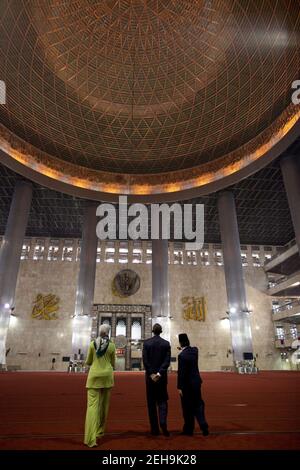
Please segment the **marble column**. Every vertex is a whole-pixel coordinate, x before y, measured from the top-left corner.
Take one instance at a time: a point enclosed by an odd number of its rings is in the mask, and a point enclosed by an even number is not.
[[[114,313],[113,312],[111,319],[111,337],[114,341],[116,337],[116,331],[117,319],[117,315]]]
[[[73,320],[72,348],[73,354],[78,354],[80,349],[81,354],[85,354],[89,346],[91,335],[92,312],[94,297],[94,293],[96,266],[97,247],[98,239],[96,233],[96,228],[97,220],[96,213],[97,203],[92,202],[88,202],[85,208],[83,224],[82,240],[80,256],[80,264],[79,271],[76,294],[75,311],[75,316]]]
[[[247,245],[247,260],[248,266],[254,267],[253,266],[252,249],[251,245]]]
[[[131,334],[132,320],[132,316],[129,312],[126,317],[126,329],[127,343],[125,357],[125,369],[127,370],[131,370]]]
[[[210,266],[213,266],[215,264],[214,249],[213,244],[209,244],[207,250],[205,250],[203,251],[208,251],[208,262]]]
[[[114,243],[114,249],[115,247],[114,256],[114,263],[117,264],[118,264],[119,260],[119,255],[120,243],[117,239]]]
[[[143,264],[146,264],[147,259],[147,255],[148,243],[147,241],[142,241],[142,260],[141,260]]]
[[[100,243],[101,254],[100,258],[100,262],[105,262],[106,252],[106,242],[103,240],[101,240]]]
[[[43,260],[44,262],[48,262],[48,258],[49,250],[50,240],[49,238],[45,238],[44,245],[44,255]]]
[[[141,339],[144,340],[145,338],[145,314],[142,314],[141,319]]]
[[[294,228],[296,241],[298,246],[299,254],[300,252],[300,188],[300,156],[290,155],[282,158],[280,163],[285,187]]]
[[[170,265],[174,265],[174,244],[173,242],[169,242],[169,247],[170,261]]]
[[[134,259],[133,252],[134,246],[132,241],[130,239],[128,242],[128,264],[133,264],[133,257]]]
[[[169,325],[169,318],[170,314],[169,309],[169,298],[168,275],[168,240],[157,239],[152,241],[152,315],[153,323],[160,323],[163,328],[163,332],[162,336],[167,339],[170,337]]]
[[[0,364],[6,364],[6,338],[9,325],[11,309],[14,307],[15,293],[22,249],[23,242],[25,235],[30,209],[32,197],[32,186],[29,182],[21,181],[16,184],[3,241],[0,252]]]
[[[219,194],[218,201],[218,205],[220,228],[222,241],[224,266],[228,303],[228,311],[230,323],[233,353],[233,358],[235,362],[244,360],[244,353],[253,353],[252,338],[250,323],[243,272],[239,234],[234,197],[232,193],[227,190]]]
[[[264,246],[260,245],[259,248],[259,261],[261,266],[265,266],[264,265],[266,261],[265,257],[265,253]]]

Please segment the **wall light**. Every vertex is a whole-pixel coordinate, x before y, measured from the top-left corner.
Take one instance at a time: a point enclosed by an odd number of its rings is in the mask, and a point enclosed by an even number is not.
[[[16,326],[17,322],[17,317],[14,315],[10,317],[9,326],[9,328],[14,328]]]

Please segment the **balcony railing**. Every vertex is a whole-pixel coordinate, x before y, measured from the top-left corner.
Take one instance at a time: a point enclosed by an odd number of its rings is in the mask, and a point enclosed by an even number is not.
[[[292,309],[295,307],[300,306],[300,299],[296,299],[288,303],[278,306],[273,306],[272,310],[274,314],[288,310]]]
[[[291,348],[294,342],[298,340],[297,334],[290,334],[288,333],[283,336],[284,335],[275,335],[275,347],[280,349],[285,348]]]
[[[285,335],[278,334],[280,335],[275,335],[275,340],[283,341],[284,342],[292,340],[293,341],[298,339],[298,335],[295,333],[296,334],[288,333],[283,334]]]
[[[273,288],[277,286],[283,282],[287,280],[288,280],[289,276],[283,276],[273,281],[269,281],[268,286],[269,289]]]

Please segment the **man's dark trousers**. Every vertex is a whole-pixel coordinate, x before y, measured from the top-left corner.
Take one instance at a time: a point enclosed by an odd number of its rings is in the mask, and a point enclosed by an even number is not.
[[[181,402],[183,411],[184,423],[183,432],[187,434],[193,434],[194,431],[195,417],[202,431],[207,430],[208,426],[205,417],[205,405],[201,395],[201,385],[198,387],[192,387],[188,389],[183,389],[182,392]]]
[[[155,434],[159,432],[159,424],[162,429],[167,428],[167,420],[168,406],[167,397],[165,391],[160,389],[165,388],[164,384],[158,382],[154,382],[150,377],[146,377],[146,385],[147,401],[148,411],[151,429],[151,432]],[[163,381],[165,379],[159,379]]]

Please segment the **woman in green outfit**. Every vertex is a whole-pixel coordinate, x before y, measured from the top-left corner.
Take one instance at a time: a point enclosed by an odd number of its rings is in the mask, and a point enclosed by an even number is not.
[[[97,446],[96,438],[104,436],[104,434],[109,407],[111,389],[114,383],[113,369],[115,365],[115,345],[109,339],[109,333],[110,327],[104,324],[100,326],[99,336],[96,340],[91,342],[86,361],[86,365],[91,366],[89,372],[86,385],[87,391],[87,410],[86,414],[84,444],[90,447]]]

